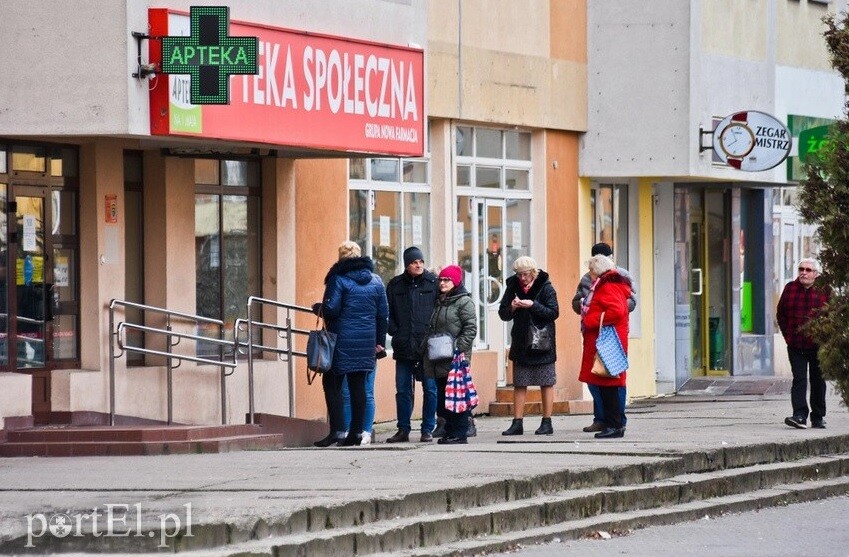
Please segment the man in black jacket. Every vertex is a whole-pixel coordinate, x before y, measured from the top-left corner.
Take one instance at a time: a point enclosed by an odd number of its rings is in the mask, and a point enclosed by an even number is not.
[[[435,379],[424,377],[421,371],[421,344],[427,333],[429,322],[438,292],[435,275],[424,268],[423,253],[417,246],[406,248],[403,254],[405,271],[388,282],[387,295],[389,307],[389,320],[388,331],[392,338],[393,357],[396,363],[396,406],[398,431],[387,439],[387,443],[408,442],[411,429],[411,417],[414,403],[415,379],[420,378],[423,390],[421,442],[432,442],[436,416],[437,391]]]

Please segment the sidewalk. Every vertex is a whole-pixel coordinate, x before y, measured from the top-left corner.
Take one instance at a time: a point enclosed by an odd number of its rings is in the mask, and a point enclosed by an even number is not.
[[[310,449],[150,457],[0,458],[0,542],[25,538],[28,531],[61,512],[90,526],[91,517],[77,518],[96,509],[105,516],[109,504],[116,513],[127,508],[127,529],[136,524],[153,525],[168,520],[192,523],[196,531],[204,524],[228,523],[254,531],[264,523],[279,525],[284,517],[302,521],[305,508],[337,508],[351,502],[378,498],[390,503],[408,494],[441,492],[489,484],[501,480],[534,479],[566,470],[576,472],[628,464],[655,462],[677,455],[708,452],[735,447],[789,444],[801,440],[846,437],[849,432],[849,413],[830,391],[826,430],[796,430],[783,425],[783,418],[790,414],[789,395],[681,396],[635,401],[630,407],[627,433],[623,439],[598,440],[580,430],[592,420],[586,415],[555,416],[553,436],[534,436],[539,417],[527,417],[524,437],[504,437],[499,433],[509,425],[510,418],[477,417],[478,435],[465,446],[412,443],[390,445],[383,442],[394,430],[394,423],[377,426],[377,443],[365,447]],[[98,526],[103,532],[105,520]]]

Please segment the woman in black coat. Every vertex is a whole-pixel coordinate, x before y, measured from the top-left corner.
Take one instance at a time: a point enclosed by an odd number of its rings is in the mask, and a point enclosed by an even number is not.
[[[528,386],[540,386],[541,390],[543,416],[541,424],[534,434],[540,435],[553,433],[551,419],[556,378],[555,320],[560,316],[556,293],[547,273],[538,269],[535,260],[525,255],[517,259],[512,267],[516,274],[506,280],[506,290],[499,307],[499,316],[504,321],[513,321],[509,357],[513,364],[514,404],[514,418],[511,425],[502,435],[522,435],[524,406]],[[550,339],[546,347],[533,346],[531,342],[531,324]]]

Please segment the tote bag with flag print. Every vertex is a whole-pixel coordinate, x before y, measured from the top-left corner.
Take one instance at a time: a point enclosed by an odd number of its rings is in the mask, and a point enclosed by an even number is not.
[[[479,404],[478,394],[472,379],[469,367],[469,363],[466,359],[464,353],[459,351],[455,351],[452,361],[452,366],[447,378],[447,382],[445,392],[445,408],[449,411],[455,413],[461,413],[474,408]]]

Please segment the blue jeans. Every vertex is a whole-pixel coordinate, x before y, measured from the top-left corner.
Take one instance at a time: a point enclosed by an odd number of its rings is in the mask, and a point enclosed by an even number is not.
[[[603,405],[601,397],[601,391],[599,386],[591,384],[587,384],[589,390],[593,399],[593,413],[594,415],[593,422],[605,423],[605,418]],[[621,421],[622,427],[625,427],[627,423],[627,418],[625,413],[627,394],[626,387],[618,387],[618,392],[620,407],[622,410]]]
[[[375,380],[376,370],[373,370],[367,373],[365,381],[366,401],[365,412],[363,422],[363,432],[372,433],[375,413],[374,384]],[[344,380],[342,388],[342,396],[344,423],[345,431],[349,431],[351,420],[351,410],[350,395],[347,380]]]
[[[414,371],[416,362],[411,360],[396,360],[396,371],[395,375],[397,426],[399,430],[411,431],[411,419],[415,397],[415,386]],[[422,381],[423,397],[421,433],[432,433],[435,427],[437,392],[435,379],[425,377]]]

